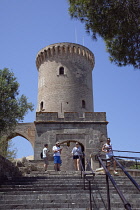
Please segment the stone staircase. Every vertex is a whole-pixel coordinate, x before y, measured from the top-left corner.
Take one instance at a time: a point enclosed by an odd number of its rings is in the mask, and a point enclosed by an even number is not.
[[[33,209],[38,210],[42,209],[59,210],[57,209],[68,210],[76,209],[83,210],[88,210],[90,205],[89,202],[89,197],[88,182],[86,185],[86,190],[83,189],[83,181],[80,177],[80,172],[71,171],[71,172],[62,171],[58,172],[51,170],[47,173],[42,170],[36,170],[24,176],[8,180],[1,184],[0,189],[0,210],[9,209]],[[92,209],[99,210],[107,210],[106,182],[105,175],[96,175],[92,184]],[[140,194],[138,190],[132,185],[126,177],[122,176],[115,176],[114,178],[118,184],[125,197],[131,205],[133,210],[140,210]],[[124,209],[122,202],[111,183],[110,184],[111,206],[111,210],[120,210]],[[136,181],[140,184],[140,177],[136,177]]]

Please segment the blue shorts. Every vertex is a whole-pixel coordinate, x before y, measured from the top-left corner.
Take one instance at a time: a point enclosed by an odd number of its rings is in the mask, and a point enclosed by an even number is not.
[[[61,164],[61,160],[60,156],[54,156],[54,164]]]

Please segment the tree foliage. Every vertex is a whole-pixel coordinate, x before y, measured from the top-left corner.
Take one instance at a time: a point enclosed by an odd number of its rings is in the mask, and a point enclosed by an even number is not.
[[[7,136],[4,136],[0,138],[0,155],[1,155],[6,158],[10,160],[12,160],[16,158],[17,150],[16,148],[13,148],[14,144],[13,144],[12,140],[10,140],[8,141],[6,137]]]
[[[8,133],[10,133],[11,130],[14,129],[17,124],[23,120],[25,115],[27,114],[28,110],[33,111],[33,105],[32,103],[28,103],[27,100],[26,96],[22,95],[18,98],[19,92],[18,87],[19,89],[19,84],[17,81],[15,75],[14,77],[14,73],[10,72],[8,68],[4,68],[3,70],[0,70],[0,138]]]
[[[116,65],[121,66],[131,65],[135,68],[140,68],[140,9],[140,4],[139,0],[68,0],[69,4],[69,12],[72,18],[75,18],[85,23],[86,31],[92,34],[92,39],[96,40],[98,35],[103,38],[106,44],[107,51],[109,52],[111,62],[114,62]]]

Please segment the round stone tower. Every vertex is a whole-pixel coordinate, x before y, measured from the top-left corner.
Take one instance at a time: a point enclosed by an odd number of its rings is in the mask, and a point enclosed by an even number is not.
[[[64,42],[66,43],[59,43],[50,45],[40,50],[37,55],[36,60],[36,65],[39,72],[38,85],[38,99],[37,112],[58,112],[59,117],[65,113],[63,112],[76,112],[80,113],[87,112],[94,112],[93,104],[92,81],[92,70],[94,66],[94,55],[90,50],[83,46],[78,44]]]

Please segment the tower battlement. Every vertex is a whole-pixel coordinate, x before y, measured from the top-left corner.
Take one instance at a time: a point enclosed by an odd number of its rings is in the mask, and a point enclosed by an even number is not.
[[[91,69],[93,69],[94,65],[94,56],[92,52],[87,48],[81,45],[73,43],[69,43],[66,42],[62,43],[58,43],[50,45],[40,50],[37,55],[36,60],[36,65],[38,70],[40,66],[45,60],[52,58],[50,57],[55,57],[60,56],[62,55],[63,57],[67,55],[68,56],[72,55],[76,56],[77,55],[82,57],[86,59],[91,65]]]
[[[103,122],[107,124],[106,117],[106,113],[104,112],[87,112],[83,113],[83,116],[79,115],[79,113],[75,112],[66,112],[65,111],[64,116],[63,118],[59,118],[57,112],[37,112],[36,115],[36,123],[43,123],[43,122],[45,123],[50,122],[48,123],[53,122],[66,122],[64,123],[69,122],[94,122],[98,123],[102,122],[103,124]]]

